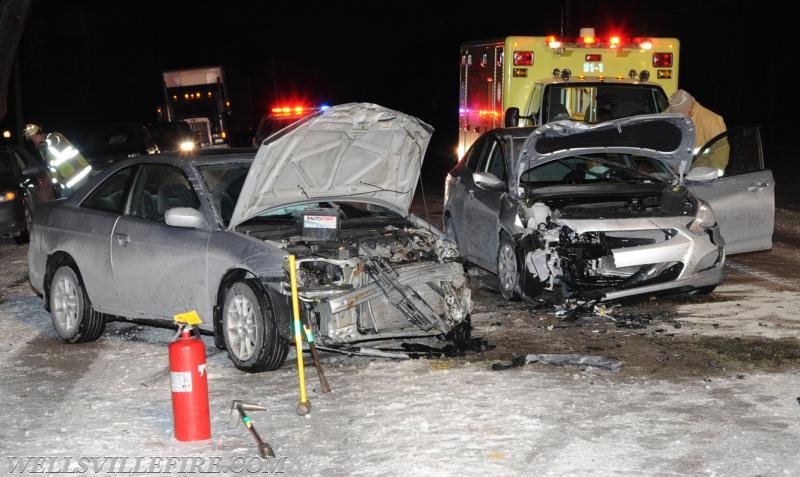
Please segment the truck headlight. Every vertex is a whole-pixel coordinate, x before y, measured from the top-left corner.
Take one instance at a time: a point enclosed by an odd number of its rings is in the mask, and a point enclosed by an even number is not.
[[[713,211],[709,204],[701,199],[697,199],[697,210],[695,218],[689,225],[688,227],[691,232],[698,233],[703,233],[708,229],[716,225],[716,219]]]
[[[196,146],[194,142],[192,141],[182,141],[179,146],[179,147],[181,151],[188,152],[194,150]]]

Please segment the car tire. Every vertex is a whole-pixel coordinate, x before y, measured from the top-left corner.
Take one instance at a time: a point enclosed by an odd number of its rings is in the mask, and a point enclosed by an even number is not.
[[[505,300],[510,301],[514,301],[519,299],[520,276],[518,268],[518,263],[516,255],[516,249],[514,241],[507,234],[502,234],[498,248],[496,261],[497,267],[498,289]]]
[[[25,244],[29,242],[32,229],[32,212],[28,203],[26,199],[23,203],[24,214],[26,226],[25,230],[19,235],[14,238],[15,243],[20,244]]]
[[[79,343],[95,341],[103,334],[106,324],[106,316],[101,313],[94,311],[83,284],[75,269],[68,265],[64,265],[57,269],[50,283],[49,298],[52,321],[56,332],[63,341],[70,343]]]
[[[289,343],[278,331],[273,309],[268,296],[252,280],[236,281],[227,288],[222,313],[222,331],[225,344],[229,357],[238,369],[248,372],[258,372],[278,369],[283,363],[288,353]]]

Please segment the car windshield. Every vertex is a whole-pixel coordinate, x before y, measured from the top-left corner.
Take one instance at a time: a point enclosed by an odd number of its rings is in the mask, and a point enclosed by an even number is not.
[[[16,175],[16,171],[14,166],[14,162],[15,158],[11,149],[0,149],[0,177],[12,177]]]
[[[520,184],[525,185],[542,186],[572,184],[625,183],[642,183],[669,182],[674,178],[674,174],[667,165],[654,158],[630,154],[612,153],[593,153],[562,158],[534,167],[524,172],[520,178]]]
[[[233,162],[227,163],[199,166],[198,169],[203,180],[210,195],[211,202],[217,213],[222,220],[224,226],[227,227],[229,223],[248,171],[250,167],[250,162]]]

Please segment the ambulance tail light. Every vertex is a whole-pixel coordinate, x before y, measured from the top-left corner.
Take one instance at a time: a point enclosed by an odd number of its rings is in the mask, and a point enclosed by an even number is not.
[[[532,66],[534,63],[534,55],[533,51],[514,51],[513,60],[514,66]]]
[[[602,60],[602,55],[600,54],[587,54],[586,53],[584,62],[601,62]]]
[[[652,61],[653,67],[662,68],[669,68],[673,66],[673,52],[655,52],[653,54]]]

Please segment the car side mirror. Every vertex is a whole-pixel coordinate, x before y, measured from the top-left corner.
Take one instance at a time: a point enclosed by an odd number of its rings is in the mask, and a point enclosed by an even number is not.
[[[37,166],[30,166],[25,168],[21,171],[21,172],[24,177],[32,178],[38,175],[42,172],[41,168]]]
[[[504,123],[505,127],[517,127],[519,123],[520,115],[519,108],[515,107],[510,107],[506,109]]]
[[[473,181],[475,185],[483,189],[489,190],[504,191],[506,185],[503,181],[492,174],[481,172],[473,172]]]
[[[694,182],[706,182],[714,180],[718,178],[719,174],[718,169],[710,167],[697,167],[690,170],[688,174],[685,177],[686,180]]]
[[[165,214],[165,223],[171,226],[187,228],[202,229],[207,227],[207,223],[204,217],[197,209],[186,207],[175,207],[167,210]]]

